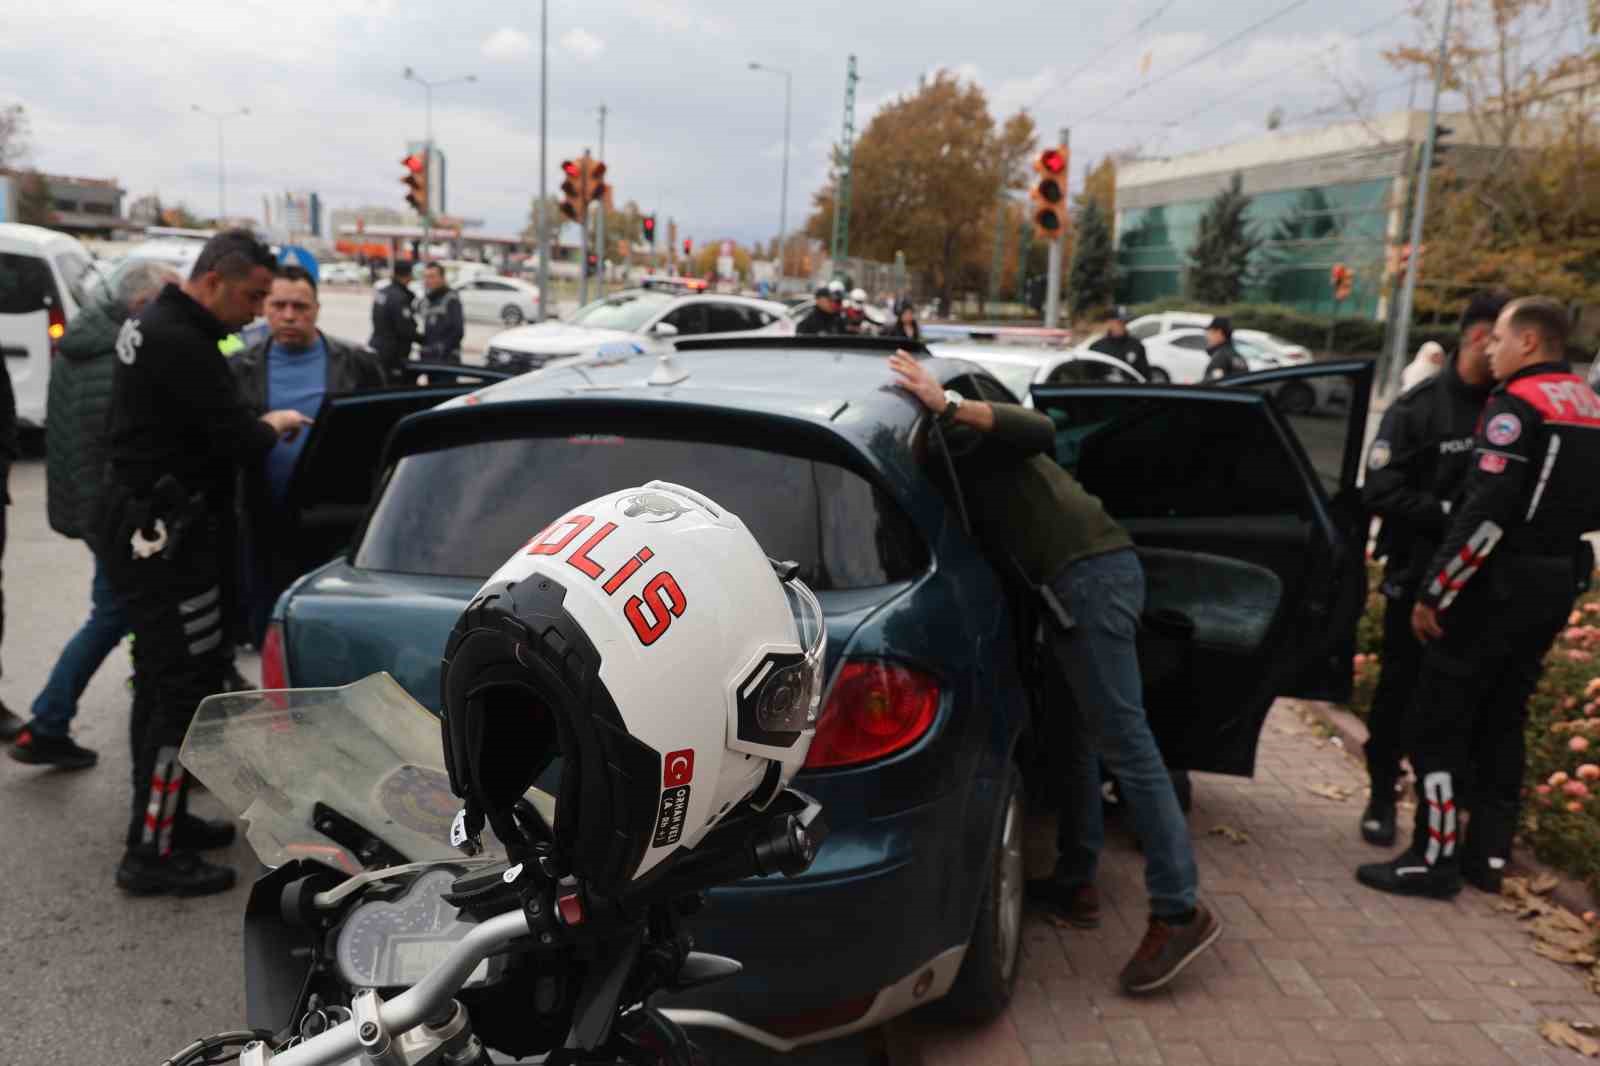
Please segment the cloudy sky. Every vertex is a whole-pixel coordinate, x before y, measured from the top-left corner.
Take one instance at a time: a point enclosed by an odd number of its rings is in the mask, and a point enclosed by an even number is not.
[[[858,128],[880,103],[914,87],[920,74],[946,66],[983,85],[997,116],[1026,106],[1045,130],[1072,125],[1074,169],[1110,150],[1166,154],[1257,135],[1274,107],[1299,126],[1337,117],[1343,88],[1378,90],[1377,110],[1405,107],[1410,86],[1378,56],[1382,48],[1415,39],[1419,31],[1402,0],[1351,0],[1338,4],[1283,0],[1140,0],[1122,5],[1028,0],[749,4],[688,0],[550,0],[549,167],[597,142],[597,108],[609,105],[606,157],[619,196],[678,219],[681,236],[767,238],[777,231],[783,112],[783,79],[747,70],[751,59],[793,71],[794,97],[789,213],[791,230],[802,222],[840,129],[846,56],[859,56]],[[0,102],[21,101],[32,118],[33,164],[49,172],[116,177],[133,197],[153,191],[211,213],[216,203],[216,124],[191,108],[252,111],[226,123],[229,211],[259,213],[263,195],[288,189],[317,190],[331,207],[403,203],[398,159],[424,126],[424,91],[401,76],[408,64],[430,80],[475,74],[478,82],[435,92],[434,137],[449,157],[451,212],[483,218],[492,233],[520,230],[539,179],[539,5],[501,0],[407,3],[396,0],[148,0],[120,6],[79,0],[6,1],[0,43]]]

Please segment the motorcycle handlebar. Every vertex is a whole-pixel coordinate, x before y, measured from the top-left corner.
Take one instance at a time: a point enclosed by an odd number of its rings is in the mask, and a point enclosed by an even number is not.
[[[480,963],[529,931],[527,914],[519,910],[489,919],[470,932],[416,985],[378,1008],[383,1027],[391,1034],[403,1033],[441,1014]],[[292,1048],[271,1057],[272,1066],[339,1066],[363,1050],[358,1020],[352,1019]]]

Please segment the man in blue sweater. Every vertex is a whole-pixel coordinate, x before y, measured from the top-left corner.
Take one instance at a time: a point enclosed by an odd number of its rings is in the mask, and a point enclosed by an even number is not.
[[[230,360],[244,402],[255,410],[291,409],[315,419],[325,396],[382,387],[385,381],[376,355],[368,349],[326,336],[316,327],[319,309],[316,281],[300,266],[281,266],[264,305],[270,336]],[[309,434],[301,433],[292,440],[278,440],[257,471],[246,470],[244,492],[239,495],[245,512],[241,527],[244,544],[244,595],[249,639],[259,648],[275,598],[302,570],[295,548],[288,493],[292,473]]]

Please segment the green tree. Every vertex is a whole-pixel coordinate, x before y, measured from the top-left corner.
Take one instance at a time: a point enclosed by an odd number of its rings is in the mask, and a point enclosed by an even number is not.
[[[49,226],[54,224],[55,218],[52,199],[47,181],[43,175],[36,171],[28,171],[21,175],[18,185],[16,200],[18,221],[39,226]]]
[[[1189,251],[1185,283],[1186,297],[1207,304],[1229,304],[1239,300],[1250,276],[1251,256],[1260,244],[1245,216],[1252,200],[1242,193],[1242,176],[1235,172],[1227,186],[1215,196],[1200,219],[1195,242]]]
[[[1087,197],[1079,210],[1075,225],[1076,239],[1067,288],[1070,309],[1074,315],[1081,315],[1114,302],[1116,287],[1116,265],[1110,225],[1097,198]]]
[[[1002,190],[1023,188],[1025,163],[1036,142],[1034,123],[1026,113],[1018,113],[997,126],[982,89],[942,70],[911,93],[892,100],[869,120],[854,146],[851,190],[850,253],[886,263],[902,250],[912,270],[926,271],[947,307],[954,288],[985,279],[992,267],[996,204]],[[814,208],[804,233],[827,244],[832,238],[838,163],[836,151],[834,172],[813,197]]]

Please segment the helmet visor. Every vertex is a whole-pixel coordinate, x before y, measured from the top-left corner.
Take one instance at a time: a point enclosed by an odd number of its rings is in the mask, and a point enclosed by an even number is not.
[[[759,679],[760,690],[755,707],[756,725],[765,732],[775,734],[810,732],[815,729],[822,690],[822,679],[826,648],[826,632],[821,606],[814,594],[798,577],[783,583],[783,589],[795,622],[802,654],[772,669],[765,677]]]

